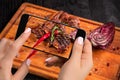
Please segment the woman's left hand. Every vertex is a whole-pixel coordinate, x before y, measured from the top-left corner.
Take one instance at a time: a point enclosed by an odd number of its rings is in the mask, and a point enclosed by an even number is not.
[[[0,42],[0,80],[23,80],[25,76],[26,76],[28,72],[28,68],[30,64],[31,61],[28,59],[25,61],[23,63],[16,73],[13,75],[11,72],[13,61],[16,55],[18,54],[19,50],[24,43],[27,39],[31,33],[31,29],[29,28],[27,28],[21,35],[18,39],[13,42],[7,39],[3,38]]]

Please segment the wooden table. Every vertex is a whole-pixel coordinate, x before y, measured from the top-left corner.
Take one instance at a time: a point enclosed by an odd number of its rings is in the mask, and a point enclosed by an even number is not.
[[[92,69],[86,79],[87,80],[118,80],[120,79],[120,45],[120,29],[116,27],[115,37],[113,41],[113,42],[110,47],[105,50],[98,49],[94,49],[93,47],[93,55],[94,65]],[[17,30],[22,13],[23,14],[28,13],[26,14],[31,14],[37,16],[44,17],[42,18],[48,17],[50,20],[58,11],[50,9],[35,5],[29,3],[25,3],[21,5],[21,6],[9,22],[6,26],[4,30],[2,31],[0,35],[0,39],[4,37],[8,38],[12,40],[13,40]],[[32,57],[32,61],[31,65],[29,69],[30,69],[30,73],[40,76],[50,79],[57,79],[60,71],[60,67],[56,66],[49,67],[45,66],[44,60],[47,58],[46,54],[43,52],[38,51],[36,55]],[[83,29],[88,33],[92,30],[102,25],[102,23],[94,21],[79,17],[80,21],[81,21],[80,26]],[[19,57],[14,60],[13,67],[17,69],[24,60],[30,52],[31,50],[31,49],[26,47],[22,47],[19,53],[20,53],[20,57]],[[119,76],[119,79],[118,78]]]

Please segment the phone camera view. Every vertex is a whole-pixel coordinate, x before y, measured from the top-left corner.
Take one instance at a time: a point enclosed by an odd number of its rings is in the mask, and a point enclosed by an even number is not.
[[[31,31],[32,33],[29,38],[25,43],[24,46],[26,46],[41,51],[55,55],[66,58],[69,58],[72,48],[74,41],[78,36],[83,36],[84,39],[85,35],[85,31],[82,30],[77,27],[71,26],[69,26],[69,23],[65,22],[66,21],[60,19],[58,16],[58,14],[50,20],[45,19],[37,16],[27,14],[23,14],[21,18],[21,21],[20,21],[18,29],[20,29],[20,31],[21,31],[25,29],[26,28],[31,28]],[[20,32],[17,32],[17,38],[20,34]],[[22,30],[21,29],[22,27]]]

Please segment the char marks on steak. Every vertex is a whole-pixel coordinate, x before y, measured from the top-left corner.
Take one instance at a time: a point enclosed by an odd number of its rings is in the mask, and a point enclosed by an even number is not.
[[[53,46],[59,51],[57,52],[63,53],[61,52],[65,51],[70,44],[71,41],[67,34],[59,34],[58,36],[57,34],[53,42]]]
[[[37,27],[32,29],[31,32],[36,35],[37,39],[38,38],[42,37],[45,33],[44,29],[43,31],[40,24],[38,27],[37,25]]]

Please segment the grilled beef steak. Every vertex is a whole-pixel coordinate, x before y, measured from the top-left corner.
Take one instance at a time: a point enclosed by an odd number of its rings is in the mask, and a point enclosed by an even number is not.
[[[79,18],[74,16],[70,16],[68,13],[64,12],[61,17],[60,19],[61,19],[63,23],[70,25],[68,26],[73,26],[77,28],[79,28],[80,22]]]
[[[79,27],[80,20],[75,17],[70,16],[68,13],[61,11],[60,11],[50,20],[52,21],[47,21],[41,26],[35,27],[37,28],[32,29],[32,33],[34,33],[37,37],[38,38],[42,37],[45,33],[52,32],[52,30],[55,26],[59,27],[59,28],[62,32],[62,34],[59,34],[55,36],[54,34],[55,37],[52,43],[49,38],[48,40],[47,38],[47,40],[49,44],[49,46],[51,46],[55,47],[58,51],[59,52],[61,53],[67,49],[70,44],[71,40],[72,38],[73,40],[73,37],[77,34],[74,34],[70,35],[72,34],[67,34],[65,31],[64,25],[55,23],[56,22],[61,23],[63,22],[66,23],[71,26]],[[52,22],[53,20],[54,22]],[[72,31],[71,33],[73,33]]]
[[[60,34],[56,36],[53,42],[53,45],[60,53],[66,50],[70,43],[71,42],[69,37],[65,34]]]
[[[31,32],[36,35],[36,36],[38,39],[44,35],[45,33],[44,29],[43,31],[42,28],[40,25],[38,26],[37,27],[32,29]]]

